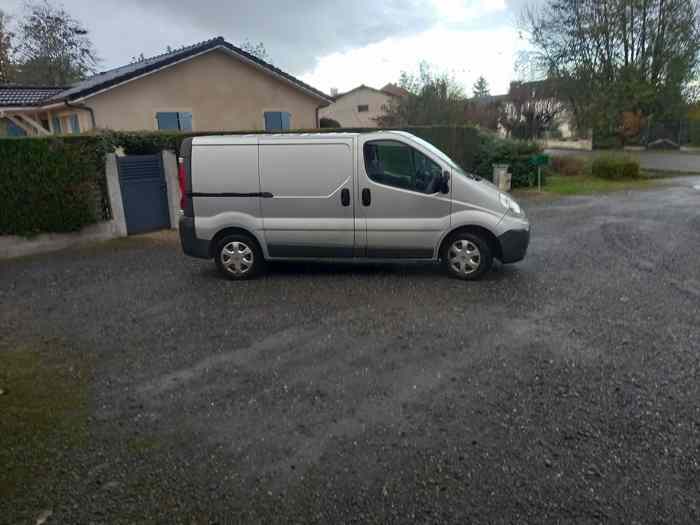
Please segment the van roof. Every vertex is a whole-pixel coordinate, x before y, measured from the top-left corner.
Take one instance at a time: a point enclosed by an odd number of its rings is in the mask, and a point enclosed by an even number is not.
[[[193,137],[193,145],[211,145],[243,143],[254,143],[260,138],[269,139],[295,139],[293,140],[345,139],[362,135],[369,135],[386,136],[387,134],[396,135],[410,136],[410,133],[402,131],[392,131],[379,130],[368,132],[337,132],[315,133],[279,133],[271,134],[267,133],[231,135],[215,135],[199,136]]]

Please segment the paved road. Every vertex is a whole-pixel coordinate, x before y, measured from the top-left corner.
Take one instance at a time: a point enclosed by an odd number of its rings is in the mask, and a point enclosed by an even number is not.
[[[624,154],[632,156],[638,159],[642,169],[660,171],[673,171],[687,173],[700,173],[700,153],[656,151],[642,151],[638,152],[624,152]],[[553,156],[574,156],[591,157],[605,154],[610,152],[600,151],[552,150],[547,150],[547,153]]]
[[[133,238],[78,250],[0,263],[0,352],[34,348],[43,359],[58,358],[66,371],[87,370],[86,440],[52,442],[51,430],[45,430],[51,464],[35,465],[34,450],[17,443],[15,451],[33,475],[9,498],[0,498],[0,522],[33,523],[40,510],[52,510],[49,523],[366,523],[700,522],[700,192],[691,187],[698,179],[677,179],[653,191],[525,202],[535,230],[530,252],[523,264],[499,268],[480,283],[455,282],[432,267],[279,265],[266,278],[241,284],[222,281],[209,263],[183,258],[172,234]],[[0,402],[12,399],[12,377]]]

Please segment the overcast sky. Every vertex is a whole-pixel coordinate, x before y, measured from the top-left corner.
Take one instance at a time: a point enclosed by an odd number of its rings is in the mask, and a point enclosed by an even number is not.
[[[221,35],[235,45],[245,40],[264,43],[274,64],[328,93],[334,87],[344,91],[363,83],[375,87],[396,81],[402,70],[415,71],[419,62],[425,60],[454,75],[468,92],[478,75],[485,75],[494,94],[504,92],[516,74],[513,66],[518,50],[526,48],[516,29],[517,15],[528,0],[187,0],[65,0],[59,4],[87,26],[102,61],[101,70],[122,65],[141,53],[149,57],[163,51],[167,45],[178,47]],[[22,12],[23,0],[0,0],[0,8],[15,15]]]

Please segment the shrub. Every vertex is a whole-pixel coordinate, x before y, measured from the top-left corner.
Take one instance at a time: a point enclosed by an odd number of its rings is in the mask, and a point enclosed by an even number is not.
[[[638,178],[640,175],[639,163],[635,160],[625,156],[606,155],[595,159],[592,165],[592,172],[593,176],[608,179],[617,179]]]
[[[593,145],[593,149],[599,150],[618,149],[622,148],[623,145],[621,141],[619,136],[599,130],[594,130],[592,143]]]
[[[688,125],[688,141],[690,145],[696,147],[700,147],[700,117],[696,118],[698,119],[692,120],[694,119],[689,120]]]
[[[339,122],[331,118],[326,117],[322,117],[319,122],[320,129],[321,128],[341,128],[341,126]]]
[[[586,166],[586,162],[584,158],[569,156],[555,156],[551,158],[549,167],[552,172],[565,176],[575,176],[584,174]]]
[[[479,141],[474,154],[474,172],[479,175],[490,180],[492,177],[494,164],[509,164],[512,175],[512,187],[529,187],[537,185],[537,168],[529,162],[533,156],[541,153],[541,149],[535,142],[501,138],[494,133],[479,132]]]
[[[0,139],[0,230],[0,234],[32,235],[42,232],[63,232],[76,231],[109,215],[103,208],[103,196],[107,193],[104,177],[104,143],[99,137],[51,137],[45,138]]]

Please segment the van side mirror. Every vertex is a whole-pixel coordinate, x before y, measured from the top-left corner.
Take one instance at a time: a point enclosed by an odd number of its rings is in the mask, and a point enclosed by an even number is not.
[[[442,174],[441,177],[439,191],[444,194],[450,193],[449,192],[449,183],[450,175],[449,171],[445,170]]]

